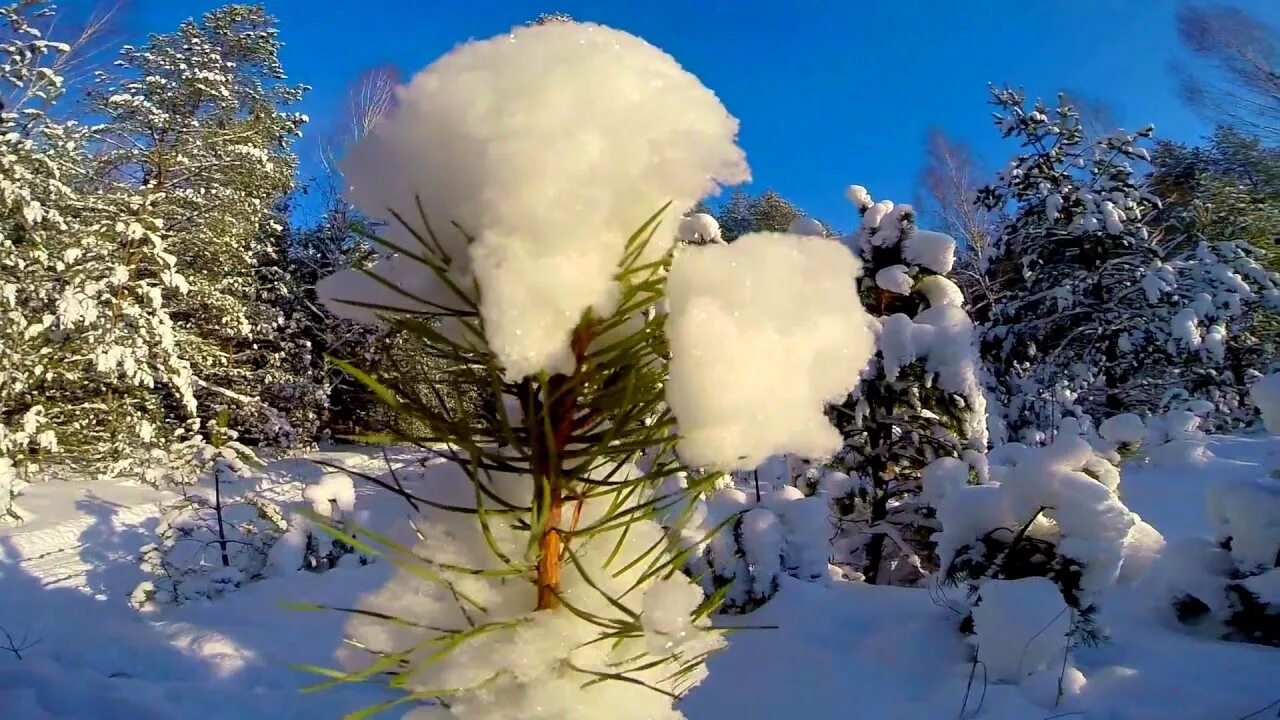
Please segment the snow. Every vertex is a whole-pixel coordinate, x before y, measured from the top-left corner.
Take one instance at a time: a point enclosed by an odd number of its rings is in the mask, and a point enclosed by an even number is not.
[[[904,241],[904,257],[908,263],[925,267],[939,274],[949,273],[954,265],[955,257],[955,241],[948,235],[939,232],[916,229]]]
[[[973,614],[978,660],[983,663],[989,679],[998,682],[1018,682],[1027,676],[1061,663],[1068,649],[1071,614],[1057,586],[1048,578],[1030,577],[1016,580],[994,580],[982,585]]]
[[[1280,435],[1280,373],[1274,373],[1254,382],[1250,389],[1250,399],[1260,412],[1267,430],[1273,434]]]
[[[397,89],[397,102],[348,153],[341,166],[354,204],[372,217],[388,218],[385,238],[410,252],[423,253],[424,245],[388,214],[393,209],[425,238],[427,222],[454,263],[448,269],[459,288],[479,286],[479,315],[507,377],[513,380],[541,371],[566,371],[572,364],[569,336],[585,310],[611,313],[620,294],[615,277],[628,238],[667,203],[658,228],[641,261],[659,258],[673,243],[681,212],[720,187],[749,179],[744,155],[734,142],[738,125],[713,94],[668,55],[632,35],[598,25],[563,22],[520,28],[492,39],[460,45]],[[393,305],[421,309],[428,302],[465,310],[465,301],[447,289],[428,268],[403,253],[381,261],[373,268],[416,297],[396,299]],[[384,301],[395,291],[376,287],[352,269],[322,284],[321,297],[335,310],[339,300]],[[366,322],[375,318],[352,307],[344,313]],[[476,238],[470,244],[453,222]]]
[[[1108,418],[1099,425],[1099,434],[1105,439],[1120,444],[1139,444],[1146,436],[1146,425],[1140,417],[1132,413],[1123,413]]]
[[[788,226],[787,233],[796,235],[815,236],[820,237],[825,236],[826,231],[821,222],[813,218],[805,216],[801,216],[794,219]]]
[[[345,684],[321,693],[299,694],[315,678],[293,668],[298,662],[325,666],[342,642],[341,615],[286,609],[285,602],[351,606],[386,583],[394,569],[389,563],[269,578],[211,603],[190,605],[145,615],[128,608],[127,594],[142,577],[134,556],[150,538],[158,518],[156,502],[173,495],[126,482],[90,481],[30,485],[22,500],[31,517],[23,526],[0,530],[0,624],[18,640],[39,641],[16,658],[0,650],[0,706],[4,720],[165,720],[190,711],[213,720],[265,717],[294,720],[334,717],[399,695],[376,684]],[[1213,720],[1245,716],[1276,700],[1274,678],[1280,670],[1280,651],[1205,637],[1178,626],[1152,602],[1153,587],[1116,585],[1102,599],[1099,621],[1110,630],[1109,644],[1072,649],[1059,707],[1044,709],[1056,696],[1060,664],[1009,685],[972,667],[973,648],[956,629],[957,616],[926,589],[807,583],[783,576],[777,596],[751,616],[720,619],[722,625],[771,626],[732,633],[727,650],[711,658],[708,677],[678,706],[689,720],[721,720],[787,717],[830,720],[849,717],[850,697],[832,690],[859,678],[858,712],[866,717],[957,718],[969,690],[967,717],[977,720],[1023,720],[1070,712],[1110,720]],[[1199,537],[1213,550],[1204,505],[1205,492],[1222,482],[1258,477],[1280,447],[1280,438],[1214,436],[1207,466],[1125,466],[1125,502],[1171,539],[1171,548]],[[676,585],[654,584],[639,601],[646,629],[656,635],[682,631],[680,608],[694,596]],[[357,506],[371,508],[374,528],[403,518],[404,503],[356,479]],[[270,462],[261,478],[313,486],[326,472],[304,459]],[[383,462],[378,449],[328,451],[313,457],[378,475]],[[393,465],[413,469],[420,451],[392,449]],[[1261,590],[1269,590],[1275,573],[1248,579]],[[390,720],[409,717],[407,707],[380,714]]]
[[[941,275],[932,275],[922,279],[914,289],[925,296],[931,307],[947,305],[962,307],[965,301],[963,293],[957,284],[948,278]]]
[[[900,265],[893,265],[884,268],[876,273],[875,280],[876,286],[882,289],[905,295],[910,294],[913,283],[906,266]]]
[[[752,469],[771,455],[792,454],[815,458],[827,457],[841,446],[841,437],[824,414],[825,404],[845,398],[874,353],[874,336],[855,287],[860,264],[846,247],[835,240],[775,233],[750,233],[729,245],[692,246],[673,260],[666,291],[670,314],[666,328],[672,358],[666,396],[681,432],[678,453],[687,464],[729,470]],[[760,396],[761,388],[773,389],[766,402]]]
[[[1207,500],[1209,519],[1215,529],[1215,539],[1222,541],[1230,539],[1230,552],[1246,573],[1260,567],[1273,567],[1280,552],[1280,481],[1269,478],[1217,483],[1210,490]]]
[[[860,211],[864,210],[872,205],[871,197],[868,191],[864,186],[858,185],[849,185],[845,192],[846,198]]]
[[[721,231],[717,220],[712,216],[706,213],[695,213],[681,220],[677,234],[680,240],[687,243],[717,242],[721,240]]]

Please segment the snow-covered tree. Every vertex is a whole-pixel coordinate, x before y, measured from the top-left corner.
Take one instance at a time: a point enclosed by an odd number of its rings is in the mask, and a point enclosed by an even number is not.
[[[233,411],[232,422],[252,441],[287,444],[297,435],[289,419],[313,415],[318,398],[298,363],[308,352],[280,308],[280,294],[288,289],[278,271],[278,237],[285,221],[278,202],[293,187],[296,159],[289,145],[307,119],[292,109],[306,88],[288,84],[278,58],[280,43],[274,21],[260,6],[230,5],[182,23],[176,32],[151,36],[144,47],[123,46],[112,70],[99,72],[89,94],[93,111],[105,119],[100,131],[95,178],[109,189],[139,193],[162,231],[175,267],[186,278],[187,292],[165,296],[177,330],[177,342],[193,369],[204,416],[225,408]]]
[[[1208,520],[1214,532],[1214,539],[1190,538],[1173,545],[1164,561],[1168,569],[1166,581],[1178,618],[1184,622],[1206,626],[1228,639],[1280,646],[1280,525],[1275,521],[1280,509],[1280,478],[1264,477],[1242,481],[1220,482],[1212,485],[1207,504]]]
[[[64,92],[58,57],[69,46],[42,38],[32,22],[53,11],[41,1],[0,7],[0,72],[11,87],[18,88],[0,114],[0,455],[19,467],[42,457],[55,464],[80,463],[99,472],[122,472],[148,462],[147,450],[163,443],[161,421],[194,411],[193,380],[170,311],[169,298],[180,296],[189,287],[168,247],[154,197],[131,188],[100,182],[95,161],[102,128],[49,119],[49,110]]]
[[[1280,284],[1268,274],[1280,269],[1280,255],[1274,243],[1275,228],[1280,226],[1280,153],[1234,131],[1220,127],[1204,147],[1190,147],[1161,141],[1153,154],[1152,188],[1164,205],[1154,218],[1167,237],[1180,239],[1181,246],[1174,251],[1191,252],[1206,265],[1184,265],[1187,271],[1199,270],[1192,289],[1202,289],[1212,296],[1222,293],[1214,287],[1227,285],[1234,293],[1221,308],[1205,308],[1213,321],[1232,342],[1216,343],[1218,332],[1212,325],[1201,337],[1201,346],[1217,362],[1204,362],[1195,354],[1181,357],[1171,370],[1184,380],[1175,387],[1188,397],[1209,401],[1215,406],[1208,420],[1211,428],[1220,429],[1247,419],[1250,410],[1244,398],[1248,384],[1260,374],[1269,371],[1280,351],[1280,298],[1275,296]],[[1244,281],[1238,284],[1225,270]]]
[[[410,332],[424,352],[450,359],[445,372],[468,378],[479,369],[500,401],[494,426],[478,428],[416,401],[400,388],[369,381],[388,404],[427,426],[446,460],[379,483],[411,504],[411,521],[389,538],[364,537],[402,568],[387,586],[367,597],[348,625],[354,641],[340,659],[350,671],[331,676],[356,682],[390,673],[409,702],[437,702],[456,718],[679,718],[673,701],[705,675],[703,659],[723,642],[704,622],[717,603],[678,571],[684,549],[653,519],[655,508],[674,500],[659,489],[662,481],[683,470],[691,493],[708,489],[718,471],[749,467],[777,453],[829,454],[840,438],[821,414],[824,401],[847,393],[872,347],[853,286],[858,261],[833,240],[770,234],[750,234],[734,243],[685,247],[671,260],[679,214],[723,183],[746,180],[745,160],[734,142],[737,125],[712,94],[664,53],[630,35],[599,26],[555,21],[461,46],[423,71],[399,92],[403,101],[352,150],[344,165],[357,206],[392,215],[379,240],[387,252],[367,273],[347,270],[321,283],[320,293],[337,313]],[[604,152],[584,155],[575,151],[589,142]],[[777,289],[778,298],[749,290],[764,285]],[[476,97],[501,97],[504,102],[475,104]],[[510,124],[513,109],[530,122]],[[766,412],[759,390],[771,393]]]
[[[1266,297],[1277,283],[1257,263],[1250,248],[1241,241],[1210,243],[1187,230],[1156,232],[1149,226],[1159,201],[1138,179],[1134,164],[1150,161],[1150,154],[1142,142],[1154,133],[1152,126],[1135,133],[1118,132],[1087,143],[1076,110],[1064,102],[1052,109],[1039,101],[1029,106],[1020,92],[993,88],[996,122],[1004,137],[1016,137],[1026,149],[977,194],[979,204],[1004,216],[991,247],[987,270],[1000,292],[982,338],[983,355],[992,373],[994,392],[1009,438],[1037,443],[1054,434],[1064,416],[1084,421],[1129,410],[1152,413],[1166,406],[1170,387],[1188,381],[1173,368],[1185,368],[1188,360],[1220,367],[1233,329],[1229,320],[1239,314],[1245,304]]]
[[[875,203],[862,186],[852,186],[847,194],[861,214],[861,227],[845,241],[859,253],[863,262],[862,301],[879,326],[878,353],[857,390],[831,413],[846,438],[837,466],[855,479],[833,503],[843,529],[836,550],[836,563],[853,567],[872,583],[907,583],[916,581],[936,567],[929,541],[932,510],[920,502],[921,471],[939,457],[971,459],[977,472],[987,442],[985,402],[979,381],[973,325],[963,308],[963,294],[947,276],[955,260],[955,241],[947,235],[916,228],[913,207],[884,200]]]
[[[732,242],[741,236],[753,232],[787,232],[792,222],[803,215],[802,211],[776,191],[770,189],[753,198],[742,191],[735,191],[721,207],[717,217],[725,242]]]

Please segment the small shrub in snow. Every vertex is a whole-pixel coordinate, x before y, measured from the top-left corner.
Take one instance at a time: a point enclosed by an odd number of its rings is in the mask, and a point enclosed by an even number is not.
[[[1174,597],[1174,606],[1181,621],[1201,623],[1210,620],[1225,627],[1225,638],[1276,646],[1280,646],[1280,482],[1270,477],[1250,481],[1222,482],[1212,485],[1208,496],[1207,511],[1215,534],[1214,541],[1191,539],[1176,546],[1165,560],[1169,589]]]
[[[309,506],[310,513],[293,513],[288,520],[288,529],[271,548],[267,564],[269,572],[286,573],[300,570],[323,572],[348,562],[365,566],[374,560],[369,554],[358,551],[351,543],[356,541],[358,532],[355,528],[362,518],[355,513],[355,492],[351,476],[341,472],[333,472],[324,476],[322,480],[303,489],[303,499]]]
[[[201,446],[198,456],[204,468],[199,478],[206,486],[189,488],[185,496],[167,508],[161,517],[158,542],[142,547],[142,568],[157,578],[141,583],[132,594],[131,603],[140,608],[216,598],[262,576],[266,567],[271,547],[286,529],[283,516],[277,508],[255,501],[248,496],[246,485],[253,472],[242,458],[257,459],[232,440],[221,444],[216,434],[212,443]]]
[[[980,593],[988,581],[1041,577],[1053,581],[1071,612],[1072,638],[1078,643],[1100,639],[1094,620],[1100,592],[1117,581],[1134,533],[1147,533],[1149,529],[1117,496],[1118,472],[1082,438],[1066,435],[1047,447],[1033,448],[1010,443],[990,454],[989,483],[967,486],[945,476],[925,486],[929,498],[935,502],[942,529],[935,537],[946,583],[965,586],[970,594]]]
[[[829,576],[832,529],[828,504],[823,497],[807,497],[796,487],[785,485],[765,489],[758,500],[752,490],[735,487],[720,490],[695,506],[687,523],[676,528],[683,536],[683,545],[696,548],[697,554],[686,569],[699,580],[708,594],[720,593],[724,598],[720,610],[732,614],[749,612],[764,604],[778,591],[780,578],[785,575],[808,581],[825,581]]]
[[[0,526],[20,522],[23,518],[22,512],[16,504],[15,500],[24,482],[19,478],[17,469],[11,459],[4,457],[0,457]]]

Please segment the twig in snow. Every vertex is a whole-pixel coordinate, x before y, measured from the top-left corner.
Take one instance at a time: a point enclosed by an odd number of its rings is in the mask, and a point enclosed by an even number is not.
[[[1241,717],[1236,720],[1248,720],[1259,716],[1264,712],[1280,704],[1280,697],[1278,699],[1259,709]],[[1279,713],[1276,717],[1280,717]]]
[[[18,661],[23,659],[22,653],[34,647],[39,644],[40,640],[38,639],[28,642],[28,636],[24,634],[20,640],[16,640],[5,627],[0,626],[0,633],[4,636],[5,644],[0,645],[0,649],[12,653]]]
[[[977,650],[975,647],[975,654],[962,703],[959,715],[960,720],[965,720],[968,718],[976,717],[984,705],[987,688],[987,673],[985,664],[978,659]],[[971,715],[966,716],[966,712],[978,665],[982,665],[983,673],[983,689],[976,708]]]

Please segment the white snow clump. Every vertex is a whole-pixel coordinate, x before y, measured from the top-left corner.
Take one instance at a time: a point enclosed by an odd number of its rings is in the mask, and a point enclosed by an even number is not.
[[[711,215],[704,213],[696,213],[681,220],[677,233],[680,240],[686,243],[694,244],[719,242],[722,238],[720,227],[717,220]]]
[[[1058,588],[1051,580],[1041,577],[1029,577],[1015,580],[991,580],[981,587],[977,606],[972,609],[974,624],[974,639],[978,647],[978,658],[984,665],[990,680],[997,682],[1019,682],[1033,673],[1061,663],[1070,643],[1071,614]]]
[[[713,93],[665,53],[631,34],[592,24],[566,22],[519,28],[489,40],[465,43],[433,63],[397,91],[398,102],[349,153],[342,165],[351,201],[369,215],[390,220],[383,238],[417,254],[424,245],[391,215],[394,210],[430,244],[426,224],[453,261],[448,271],[459,288],[479,287],[479,311],[491,346],[509,379],[572,370],[570,335],[585,310],[610,314],[620,295],[615,277],[628,238],[662,207],[660,226],[640,261],[658,259],[674,241],[681,212],[721,186],[749,180],[744,154],[734,141],[738,126]],[[406,298],[352,269],[321,282],[319,295],[335,313],[364,323],[377,322],[377,311],[341,304],[342,300],[383,303],[408,311],[423,311],[431,302],[459,309],[467,304],[415,259],[399,253],[380,260],[372,269],[415,297]],[[470,244],[454,222],[475,239]]]
[[[1273,373],[1258,380],[1250,387],[1250,399],[1260,412],[1266,429],[1272,434],[1280,435],[1280,373]]]
[[[825,236],[826,231],[821,222],[813,218],[805,216],[800,216],[791,221],[787,229],[787,233],[797,235],[814,236],[821,237]]]
[[[842,446],[841,436],[824,414],[824,404],[844,398],[858,383],[859,376],[875,352],[875,338],[855,285],[861,263],[837,240],[775,233],[750,233],[730,245],[695,245],[674,260],[666,287],[670,313],[666,329],[672,355],[666,397],[680,428],[679,456],[687,464],[728,470],[751,469],[772,455],[789,453],[812,458],[828,457]],[[767,400],[760,395],[763,388],[771,389]]]

